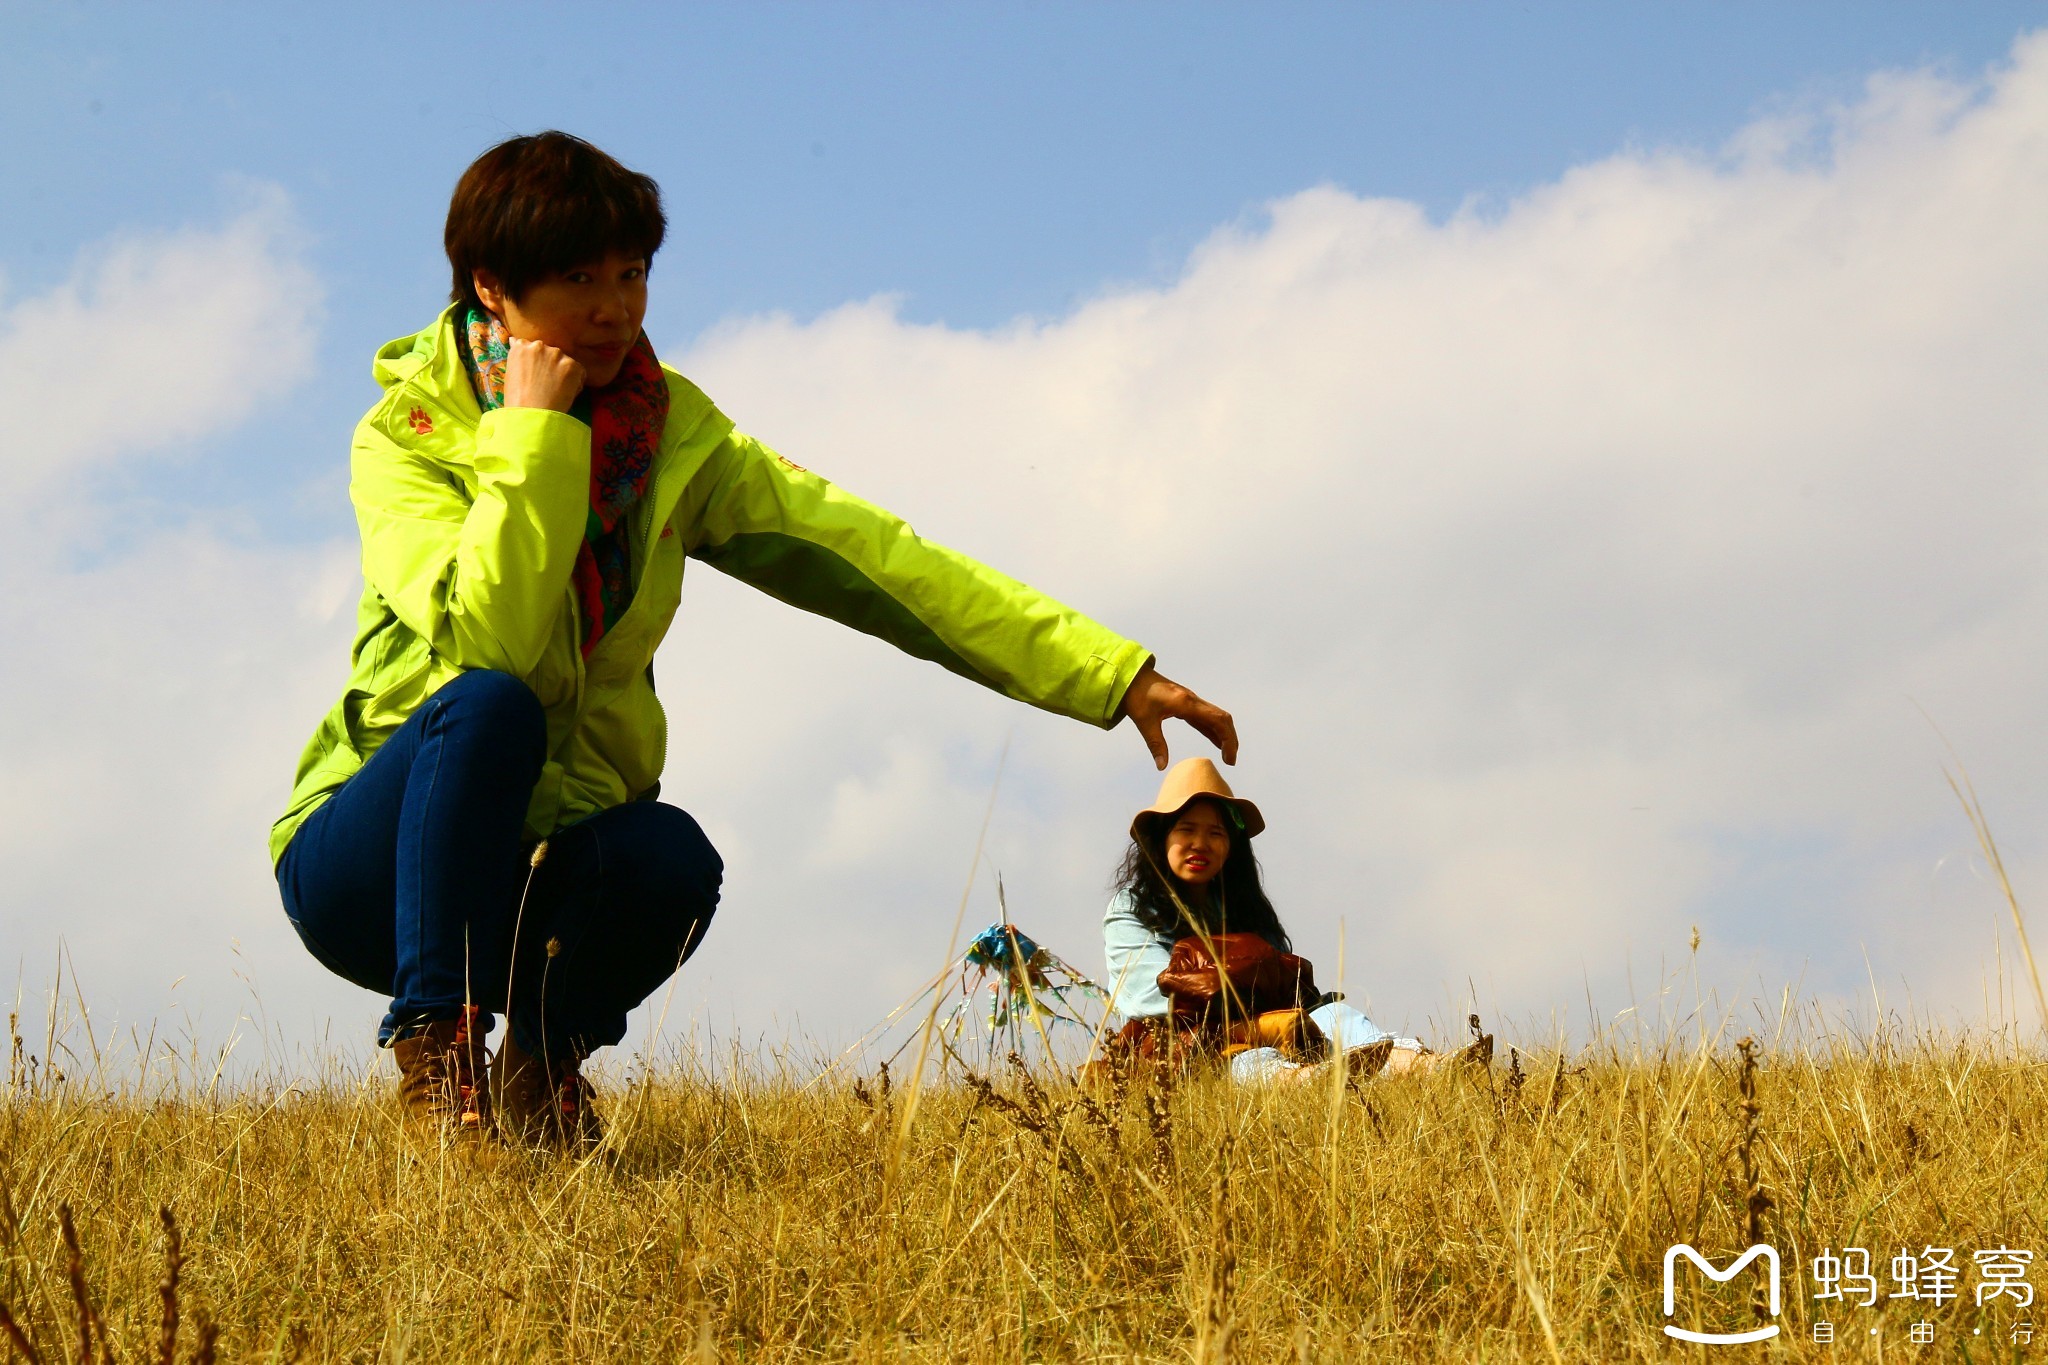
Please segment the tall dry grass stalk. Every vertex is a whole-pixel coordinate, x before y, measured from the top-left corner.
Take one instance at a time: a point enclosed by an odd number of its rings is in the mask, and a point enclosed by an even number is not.
[[[1974,837],[2010,914],[2036,1000],[2038,1027],[2048,1031],[2048,998],[2033,954],[2020,903],[1972,781],[1960,755],[1930,714],[1922,707],[1921,712],[1948,754],[1949,762],[1942,767],[1942,775],[1963,810]]]
[[[1953,773],[1944,768],[1944,776],[1962,806],[1983,855],[2010,913],[2037,1004],[2037,1024],[2048,1030],[2048,998],[2032,950],[2019,900],[1970,778],[1958,760]]]

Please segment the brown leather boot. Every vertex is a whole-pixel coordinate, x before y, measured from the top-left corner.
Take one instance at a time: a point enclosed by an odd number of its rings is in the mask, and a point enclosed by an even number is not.
[[[1490,1034],[1481,1034],[1454,1053],[1444,1054],[1426,1050],[1413,1058],[1400,1074],[1421,1075],[1473,1070],[1486,1071],[1490,1066],[1495,1046],[1494,1036]]]
[[[1376,1042],[1349,1049],[1341,1057],[1347,1072],[1347,1080],[1354,1084],[1374,1078],[1386,1069],[1394,1050],[1393,1039],[1384,1037]]]
[[[489,1135],[491,1124],[489,1098],[481,1082],[485,1069],[485,1050],[479,1024],[480,1007],[468,1006],[457,1019],[434,1022],[391,1046],[401,1072],[399,1089],[402,1105],[409,1116],[449,1130],[460,1139],[476,1139]]]
[[[548,1064],[523,1050],[508,1030],[506,1037],[490,1068],[490,1087],[499,1124],[509,1133],[535,1143],[571,1152],[596,1145],[603,1136],[603,1125],[593,1105],[594,1089],[580,1073],[581,1057],[548,1058]]]

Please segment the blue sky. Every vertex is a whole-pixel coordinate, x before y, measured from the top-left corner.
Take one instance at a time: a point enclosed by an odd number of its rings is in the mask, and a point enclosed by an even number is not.
[[[1849,94],[1871,69],[1931,64],[1970,71],[2000,55],[2044,11],[2039,4],[1667,5],[768,4],[617,7],[609,18],[523,5],[418,7],[403,18],[331,8],[299,16],[268,7],[12,6],[0,20],[0,114],[11,133],[0,153],[0,252],[18,289],[61,275],[72,248],[114,224],[180,223],[214,210],[223,177],[253,176],[288,186],[315,231],[314,258],[328,277],[397,301],[439,285],[438,228],[448,183],[481,145],[515,132],[556,125],[587,135],[668,185],[677,225],[661,303],[680,324],[773,309],[804,315],[880,291],[906,295],[908,316],[974,326],[1063,311],[1110,280],[1159,276],[1220,221],[1317,182],[1413,200],[1441,215],[1473,196],[1506,197],[1626,143],[1714,145],[1763,106]],[[358,309],[336,298],[337,326],[356,326]],[[394,325],[365,317],[368,338]]]
[[[402,18],[363,7],[12,6],[0,12],[0,270],[17,295],[65,278],[81,245],[108,235],[217,218],[246,179],[284,186],[296,205],[327,303],[319,360],[349,376],[375,345],[429,317],[446,286],[438,234],[449,185],[472,155],[498,137],[555,125],[589,137],[664,184],[674,220],[649,330],[684,338],[725,317],[783,311],[803,318],[872,294],[901,295],[905,319],[974,327],[1062,314],[1111,283],[1170,279],[1197,241],[1269,200],[1318,184],[1415,201],[1439,217],[1470,201],[1501,203],[1577,163],[1627,145],[1712,147],[1759,110],[1846,97],[1875,68],[1924,66],[1973,71],[2001,54],[2042,5],[1379,4],[763,4],[583,8],[418,6]],[[300,442],[215,467],[209,498],[256,497],[266,525],[290,536],[347,524],[338,506],[295,496],[369,392],[364,384],[327,381],[292,396]]]
[[[1320,964],[1343,923],[1383,1022],[1415,1027],[1467,988],[1515,1018],[1615,995],[1704,925],[1703,972],[1730,993],[1797,980],[1851,999],[1870,970],[1948,1007],[1971,1001],[1998,921],[1917,703],[1954,737],[2029,888],[2048,824],[2048,741],[2032,718],[2048,676],[2038,373],[2048,357],[2043,121],[2048,6],[1984,5],[813,5],[425,8],[407,12],[75,5],[0,9],[0,570],[0,638],[64,640],[0,660],[0,951],[31,964],[67,941],[101,1000],[130,1021],[182,1005],[232,1018],[247,969],[302,1040],[376,1011],[314,968],[283,927],[260,851],[299,746],[341,682],[357,586],[344,457],[376,344],[427,323],[446,294],[439,228],[453,178],[491,140],[552,125],[582,133],[662,182],[671,216],[648,332],[750,432],[1134,636],[1240,716],[1273,886]],[[999,866],[1026,926],[1085,964],[1117,831],[1156,781],[1137,742],[1037,716],[697,572],[660,668],[674,723],[670,785],[728,853],[728,907],[679,999],[741,1034],[855,1030],[931,970],[1006,735],[1012,753],[978,896]],[[858,980],[837,974],[853,942],[879,965]]]

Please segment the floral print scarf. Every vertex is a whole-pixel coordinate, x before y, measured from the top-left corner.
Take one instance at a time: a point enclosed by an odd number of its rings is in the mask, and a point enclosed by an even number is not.
[[[626,357],[618,376],[606,388],[583,390],[570,412],[588,422],[591,430],[590,498],[584,537],[571,576],[583,619],[582,654],[586,657],[625,611],[632,597],[630,548],[624,517],[644,494],[667,414],[669,394],[661,368],[643,331]],[[480,406],[487,411],[503,407],[509,336],[502,322],[486,311],[469,308],[460,331],[465,364]]]

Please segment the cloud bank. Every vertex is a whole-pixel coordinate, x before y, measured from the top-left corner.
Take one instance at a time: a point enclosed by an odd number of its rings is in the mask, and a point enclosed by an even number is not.
[[[28,1018],[41,1019],[36,997],[55,984],[60,943],[70,954],[95,1017],[177,1037],[190,1027],[217,1043],[253,1001],[254,963],[277,961],[279,918],[262,902],[267,870],[260,842],[280,779],[330,688],[336,636],[355,591],[349,547],[250,544],[250,507],[166,506],[145,488],[150,474],[226,457],[227,442],[263,439],[249,420],[310,376],[322,289],[302,259],[301,234],[281,191],[247,186],[224,221],[167,234],[125,235],[81,250],[73,279],[45,295],[0,300],[0,629],[0,811],[0,946],[22,985]]]
[[[1277,905],[1324,977],[1338,975],[1390,1027],[1461,1017],[1465,1002],[1535,1025],[1647,1003],[1699,924],[1701,976],[1727,998],[1786,986],[1975,1012],[2001,909],[1973,861],[1925,708],[1968,760],[2025,894],[2038,887],[2048,754],[2035,717],[2046,689],[2042,366],[2048,359],[2048,39],[2031,36],[1982,80],[1883,73],[1851,104],[1764,117],[1715,151],[1624,150],[1514,199],[1433,222],[1411,204],[1313,187],[1215,232],[1168,285],[1112,289],[1069,315],[980,332],[905,323],[885,298],[806,320],[749,317],[657,344],[746,428],[805,464],[1149,644],[1167,672],[1236,711],[1246,743],[1236,782],[1269,816],[1260,849]],[[127,1017],[146,1017],[181,973],[215,972],[235,937],[247,972],[290,1003],[289,1038],[366,1036],[377,1004],[324,978],[282,924],[261,846],[299,745],[343,678],[355,547],[238,544],[207,508],[81,565],[40,530],[105,511],[66,471],[231,437],[250,406],[302,384],[318,300],[274,203],[212,229],[120,247],[64,292],[0,305],[10,639],[38,641],[0,663],[5,944],[33,956],[65,934]],[[847,1038],[935,970],[966,885],[968,930],[994,916],[997,871],[1014,919],[1087,966],[1122,829],[1157,783],[1138,739],[1036,715],[696,568],[658,670],[673,719],[666,797],[694,810],[728,858],[727,898],[705,948],[658,1009],[755,1040]],[[182,318],[184,371],[137,394],[42,358],[37,337],[62,336],[69,355],[117,352],[135,311]],[[49,417],[53,392],[83,406],[79,426]],[[1007,746],[983,857],[976,838]]]
[[[1343,921],[1349,975],[1391,1017],[1415,1020],[1454,993],[1524,1017],[1625,1004],[1631,955],[1653,994],[1657,955],[1679,957],[1698,922],[1710,981],[1862,993],[1871,971],[1897,1003],[1975,1007],[1999,908],[1975,873],[1924,706],[1969,761],[2017,864],[2032,869],[2043,815],[2041,525],[2048,267],[2034,228],[2048,216],[2048,42],[2034,37],[1981,83],[1881,74],[1854,105],[1765,118],[1713,153],[1632,150],[1579,168],[1511,203],[1432,222],[1412,205],[1317,187],[1212,236],[1168,287],[1111,292],[1070,316],[981,334],[904,324],[882,299],[811,321],[744,319],[703,338],[686,365],[740,422],[814,467],[1147,641],[1169,672],[1235,709],[1247,742],[1238,778],[1273,820],[1262,850],[1282,911],[1311,955],[1331,960]],[[745,601],[720,602],[670,648],[691,676],[679,710],[734,717],[750,696],[783,694],[770,762],[696,721],[692,799],[811,854],[758,870],[777,932],[722,927],[761,957],[815,912],[854,937],[908,908],[846,893],[864,868],[883,881],[937,860],[917,897],[927,939],[945,914],[1008,715]],[[1153,784],[1134,738],[1018,721],[1027,809],[998,807],[998,854],[1018,917],[1086,956],[1122,824]]]

